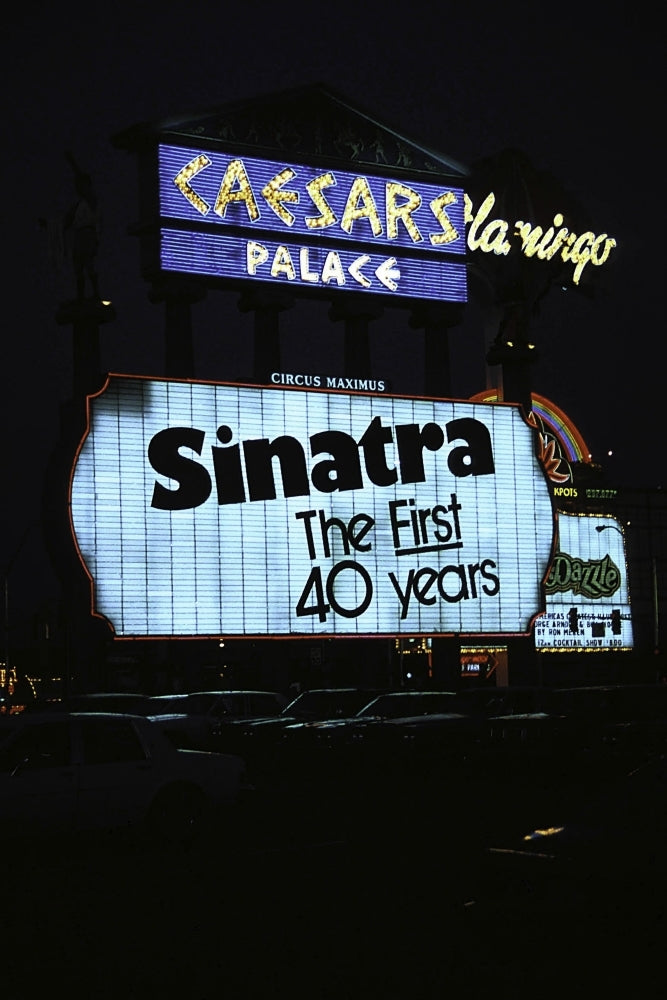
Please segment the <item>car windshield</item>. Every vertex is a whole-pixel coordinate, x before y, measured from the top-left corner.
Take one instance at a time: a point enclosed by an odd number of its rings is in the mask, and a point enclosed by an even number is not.
[[[547,694],[539,689],[503,688],[487,688],[459,691],[456,695],[458,711],[465,713],[488,717],[515,714],[528,714],[542,711],[552,703],[547,700]]]
[[[198,693],[196,694],[185,694],[169,696],[156,696],[151,699],[152,703],[150,713],[152,715],[181,714],[190,715],[202,715],[208,713],[218,698],[214,694]]]
[[[457,712],[457,702],[456,695],[452,692],[397,692],[379,696],[364,707],[357,713],[359,717],[374,716],[380,716],[384,718],[400,718],[426,714]]]
[[[305,719],[321,719],[354,715],[372,699],[375,693],[371,691],[353,690],[335,690],[316,690],[304,692],[299,695],[282,711],[281,715]]]

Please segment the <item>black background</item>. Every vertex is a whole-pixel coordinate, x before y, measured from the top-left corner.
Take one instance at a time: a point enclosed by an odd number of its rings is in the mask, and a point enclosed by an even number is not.
[[[4,441],[1,566],[11,565],[12,602],[31,601],[54,587],[38,530],[44,468],[58,435],[59,406],[72,392],[71,329],[54,322],[58,303],[75,295],[69,262],[55,270],[38,219],[61,216],[74,199],[72,176],[63,153],[68,148],[93,178],[104,217],[99,263],[101,292],[113,300],[118,319],[101,330],[103,370],[162,375],[164,312],[150,302],[139,269],[138,243],[127,231],[138,215],[134,157],[112,146],[111,136],[138,122],[164,119],[315,82],[331,86],[393,128],[467,165],[509,147],[521,149],[538,168],[548,171],[587,207],[596,233],[607,232],[619,242],[606,266],[595,270],[594,297],[552,289],[534,323],[534,338],[541,352],[532,387],[566,410],[615,485],[661,486],[664,466],[661,450],[663,236],[661,123],[665,48],[662,33],[631,4],[540,5],[531,3],[391,4],[223,4],[195,2],[141,6],[120,1],[105,9],[67,3],[41,8],[13,6],[1,32],[5,133],[3,163],[4,307],[1,368]],[[230,380],[249,376],[252,363],[252,317],[237,310],[237,296],[214,292],[194,312],[197,377]],[[342,332],[317,304],[307,303],[283,315],[283,370],[342,373]],[[423,334],[408,328],[406,312],[387,313],[372,329],[373,376],[387,379],[397,393],[419,392],[423,376]],[[484,331],[473,303],[451,338],[454,395],[464,398],[485,388]]]

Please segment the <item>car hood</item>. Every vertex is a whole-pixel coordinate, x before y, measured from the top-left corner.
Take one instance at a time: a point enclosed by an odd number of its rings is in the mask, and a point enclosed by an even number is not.
[[[158,723],[158,724],[166,721],[185,720],[190,720],[197,717],[186,713],[175,713],[158,713],[147,716],[150,720]]]

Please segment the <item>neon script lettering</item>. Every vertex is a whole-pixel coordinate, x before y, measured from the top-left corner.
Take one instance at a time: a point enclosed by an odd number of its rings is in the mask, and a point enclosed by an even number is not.
[[[578,285],[584,269],[589,262],[598,267],[608,260],[611,251],[616,245],[616,240],[604,233],[597,237],[592,231],[578,235],[563,226],[564,216],[558,212],[553,219],[553,225],[546,229],[521,220],[515,221],[512,236],[517,236],[521,241],[521,250],[525,256],[550,261],[556,254],[560,254],[561,259],[574,265],[573,282]],[[510,226],[508,221],[500,219],[488,219],[495,203],[495,195],[492,191],[484,200],[476,213],[469,195],[464,195],[465,220],[469,225],[467,244],[470,251],[480,250],[486,253],[492,252],[498,255],[507,255],[513,247],[508,237]]]
[[[545,592],[549,594],[565,592],[571,590],[574,595],[580,594],[592,600],[613,595],[621,586],[621,572],[607,554],[602,560],[591,560],[585,561],[560,551],[555,557],[545,585]]]

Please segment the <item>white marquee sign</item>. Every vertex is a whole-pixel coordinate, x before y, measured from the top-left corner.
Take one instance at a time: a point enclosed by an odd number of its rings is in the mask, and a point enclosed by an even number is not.
[[[528,634],[535,615],[544,609],[543,584],[552,554],[554,515],[547,477],[535,454],[534,433],[515,404],[491,404],[111,376],[102,392],[89,400],[89,428],[76,458],[71,487],[71,518],[75,541],[91,579],[92,611],[108,619],[118,637],[193,636],[463,634]]]
[[[634,644],[624,534],[619,522],[614,518],[589,515],[572,515],[560,512],[558,516],[558,548],[545,586],[546,598],[546,613],[535,622],[535,638],[537,649],[565,652],[631,649]]]

